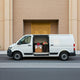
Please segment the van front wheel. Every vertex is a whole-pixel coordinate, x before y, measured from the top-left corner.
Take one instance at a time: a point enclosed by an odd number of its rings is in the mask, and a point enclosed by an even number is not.
[[[21,60],[22,58],[22,56],[20,52],[14,52],[13,57],[13,59],[17,60]]]
[[[69,59],[69,56],[67,52],[62,52],[59,57],[62,61],[65,61]]]

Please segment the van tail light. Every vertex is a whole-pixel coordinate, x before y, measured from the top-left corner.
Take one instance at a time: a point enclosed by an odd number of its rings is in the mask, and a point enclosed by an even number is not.
[[[75,47],[75,44],[72,45]]]
[[[75,52],[75,47],[74,50]]]
[[[75,52],[75,44],[73,44],[74,50]]]

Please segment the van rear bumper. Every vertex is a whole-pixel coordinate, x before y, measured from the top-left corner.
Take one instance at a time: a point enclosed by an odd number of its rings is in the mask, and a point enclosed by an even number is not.
[[[69,53],[69,56],[76,56],[76,52],[74,51],[73,53]]]

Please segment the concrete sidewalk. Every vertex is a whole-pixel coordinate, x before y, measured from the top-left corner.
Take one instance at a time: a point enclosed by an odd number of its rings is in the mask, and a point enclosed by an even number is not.
[[[80,68],[80,63],[0,63],[0,68]]]
[[[7,54],[7,51],[0,51],[0,54]]]
[[[80,54],[80,51],[76,51],[76,54]]]
[[[0,54],[7,54],[7,51],[0,51]],[[80,51],[76,51],[76,54],[80,54]]]

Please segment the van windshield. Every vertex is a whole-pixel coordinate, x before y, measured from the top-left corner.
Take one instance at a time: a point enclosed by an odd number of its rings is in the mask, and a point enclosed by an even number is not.
[[[27,44],[31,42],[31,36],[26,36],[24,37],[20,40],[18,44]]]

